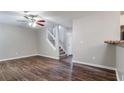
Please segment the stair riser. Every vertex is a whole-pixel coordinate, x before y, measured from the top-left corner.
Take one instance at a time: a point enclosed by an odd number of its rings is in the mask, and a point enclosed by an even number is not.
[[[59,51],[60,54],[65,54],[65,51]]]
[[[63,58],[67,57],[67,55],[64,50],[60,47],[59,48],[59,55],[60,59]]]

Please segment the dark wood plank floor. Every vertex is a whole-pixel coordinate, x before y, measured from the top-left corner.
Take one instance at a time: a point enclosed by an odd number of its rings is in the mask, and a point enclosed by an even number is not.
[[[91,80],[99,81],[103,81],[101,80],[108,81],[112,81],[116,80],[116,78],[115,71],[99,68],[88,66],[80,64],[72,64],[71,59],[73,58],[69,57],[58,61],[53,59],[37,56],[35,56],[33,57],[26,58],[13,60],[8,61],[0,62],[0,80],[3,81],[43,81],[41,80],[50,81],[81,81],[79,80],[88,81],[93,81]]]

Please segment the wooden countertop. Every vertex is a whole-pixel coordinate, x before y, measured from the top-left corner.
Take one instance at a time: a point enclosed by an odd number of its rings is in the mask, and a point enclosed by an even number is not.
[[[116,45],[120,44],[124,44],[124,40],[107,40],[105,41],[104,42],[104,43]]]

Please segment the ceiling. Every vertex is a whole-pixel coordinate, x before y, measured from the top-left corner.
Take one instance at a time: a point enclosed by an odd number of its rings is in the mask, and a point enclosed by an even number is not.
[[[45,12],[40,12],[40,16],[41,15],[47,18],[48,18],[48,19],[60,24],[70,27],[72,27],[72,23],[74,19],[75,19],[89,15],[95,13],[93,12],[92,12],[88,11],[90,12],[86,11],[43,11]]]
[[[37,14],[41,16],[43,18],[57,23],[68,27],[72,27],[72,21],[75,19],[86,16],[96,13],[97,12],[83,11],[32,11],[29,13],[33,14]],[[23,18],[24,12],[20,12],[19,10],[19,12],[15,11],[1,11],[0,14],[0,23],[3,23],[17,25],[26,25],[16,21],[17,20],[25,20],[24,16]]]
[[[4,11],[1,12],[0,10],[0,23],[2,23],[2,24],[9,24],[9,25],[23,25],[16,21],[15,21],[19,19],[21,20],[21,19],[24,20],[23,14],[20,13],[18,12],[6,11],[5,13]],[[24,25],[24,24],[23,24]]]

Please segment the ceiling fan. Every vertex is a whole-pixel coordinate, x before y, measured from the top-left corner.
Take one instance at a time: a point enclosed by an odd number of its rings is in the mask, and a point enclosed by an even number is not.
[[[24,11],[24,16],[22,16],[26,19],[22,20],[17,20],[18,22],[27,23],[25,24],[30,24],[30,26],[37,25],[42,26],[46,26],[44,25],[45,21],[46,20],[40,19],[42,18],[38,15],[33,14],[29,14],[29,12],[28,11]]]

